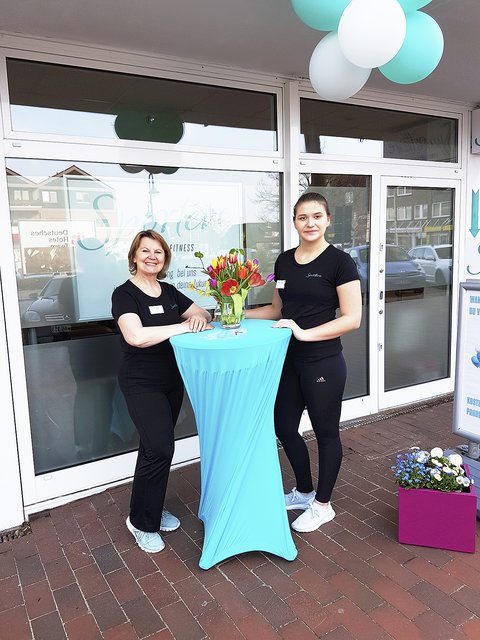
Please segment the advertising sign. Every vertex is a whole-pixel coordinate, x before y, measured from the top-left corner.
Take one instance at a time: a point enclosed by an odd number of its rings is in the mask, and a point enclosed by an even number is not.
[[[459,328],[457,342],[457,357],[454,399],[454,417],[453,432],[466,438],[472,442],[480,442],[480,280],[468,280],[460,284],[459,309]]]
[[[77,241],[86,237],[95,236],[95,225],[93,221],[85,220],[30,220],[26,221],[20,220],[18,224],[20,240],[23,275],[33,275],[47,273],[71,272],[75,270],[75,266],[72,261],[72,249]]]

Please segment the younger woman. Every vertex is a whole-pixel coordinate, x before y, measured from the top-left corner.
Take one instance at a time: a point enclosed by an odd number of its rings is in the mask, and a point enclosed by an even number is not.
[[[275,430],[293,469],[297,484],[285,498],[287,509],[305,510],[291,525],[295,531],[310,532],[336,517],[330,501],[342,460],[342,448],[339,431],[342,398],[346,380],[346,367],[342,352],[340,336],[360,326],[362,307],[359,277],[355,263],[349,255],[329,244],[325,238],[325,233],[332,220],[327,201],[320,193],[308,192],[300,197],[294,208],[294,224],[299,236],[299,246],[280,254],[275,265],[276,288],[270,305],[247,311],[247,317],[278,320],[274,327],[289,327],[293,334],[286,357],[275,404]],[[298,431],[300,420],[306,406],[318,445],[318,484],[314,491],[307,446]]]

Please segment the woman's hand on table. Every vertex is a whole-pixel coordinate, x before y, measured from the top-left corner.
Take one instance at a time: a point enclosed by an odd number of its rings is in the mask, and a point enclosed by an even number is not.
[[[191,332],[195,333],[213,329],[214,328],[207,320],[203,315],[198,315],[194,314],[183,322],[182,326],[186,328],[186,332]]]
[[[273,328],[290,328],[295,338],[300,341],[306,341],[306,332],[303,328],[302,330],[295,321],[290,319],[281,319],[273,325],[272,324]]]

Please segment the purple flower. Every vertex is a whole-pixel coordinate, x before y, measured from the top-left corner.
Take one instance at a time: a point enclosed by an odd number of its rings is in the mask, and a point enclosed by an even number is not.
[[[217,286],[217,280],[215,278],[211,278],[210,280],[209,278],[209,284],[212,289],[215,289]]]
[[[276,276],[272,273],[270,274],[266,277],[266,281],[269,282],[273,281],[275,277]]]

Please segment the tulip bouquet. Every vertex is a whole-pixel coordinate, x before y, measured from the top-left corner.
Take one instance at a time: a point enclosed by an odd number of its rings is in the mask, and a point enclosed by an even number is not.
[[[445,456],[444,451],[439,447],[435,447],[429,452],[421,450],[417,447],[412,447],[409,453],[397,455],[396,464],[392,467],[396,481],[401,487],[408,488],[434,489],[446,492],[457,492],[468,488],[473,482],[473,478],[468,477],[462,465],[463,461],[461,455],[453,453]]]
[[[231,328],[238,326],[242,316],[245,300],[249,290],[254,287],[259,287],[274,279],[274,275],[270,274],[264,279],[259,272],[259,265],[257,260],[245,259],[245,249],[234,248],[229,251],[228,255],[221,255],[216,258],[206,267],[203,261],[204,255],[200,252],[195,252],[195,257],[199,259],[202,267],[201,272],[208,276],[204,289],[198,289],[192,284],[188,285],[190,289],[200,294],[213,297],[219,306],[222,325]]]

